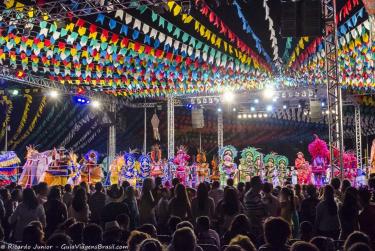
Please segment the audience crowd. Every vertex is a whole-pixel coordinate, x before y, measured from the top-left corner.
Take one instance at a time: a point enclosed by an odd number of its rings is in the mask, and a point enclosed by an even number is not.
[[[0,215],[1,219],[0,238],[2,250],[21,250],[27,247],[52,250],[119,250],[142,251],[216,251],[220,250],[235,251],[311,251],[362,251],[373,250],[375,238],[375,177],[370,177],[367,187],[356,188],[351,186],[350,182],[334,178],[329,185],[318,188],[312,185],[294,185],[286,184],[282,187],[274,187],[269,183],[263,183],[257,175],[248,182],[235,184],[230,178],[223,189],[218,182],[198,184],[197,189],[187,188],[176,179],[172,180],[172,187],[163,187],[161,179],[145,178],[141,189],[136,189],[127,182],[105,188],[100,182],[91,187],[84,183],[74,187],[69,185],[48,187],[47,183],[41,183],[31,188],[22,188],[13,183],[0,190]]]

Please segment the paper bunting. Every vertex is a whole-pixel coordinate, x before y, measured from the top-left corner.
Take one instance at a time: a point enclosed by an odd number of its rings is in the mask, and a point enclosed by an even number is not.
[[[273,21],[271,17],[269,15],[269,7],[267,1],[269,0],[263,0],[263,7],[265,8],[266,16],[265,14],[265,19],[268,20],[269,24],[270,38],[273,50],[273,59],[274,61],[278,61],[279,57],[279,52],[276,35],[275,36],[275,31],[273,25]]]

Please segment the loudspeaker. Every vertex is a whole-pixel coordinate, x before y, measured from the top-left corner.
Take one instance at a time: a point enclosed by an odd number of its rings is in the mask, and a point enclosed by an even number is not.
[[[298,11],[300,2],[288,1],[281,1],[281,36],[284,37],[297,37],[299,32],[298,29],[297,21],[298,17]]]
[[[322,10],[321,1],[319,0],[304,0],[301,5],[301,36],[307,36],[312,37],[321,36],[322,34],[323,29]]]
[[[321,102],[319,101],[314,101],[310,100],[310,114],[311,122],[318,122],[322,119],[322,115]]]
[[[295,1],[289,0],[281,0],[281,37],[301,37],[308,36],[313,37],[322,35],[323,28],[322,11],[321,0],[299,0]]]
[[[203,109],[199,108],[201,109],[193,109],[192,112],[192,127],[195,129],[199,129],[204,127],[204,116]]]

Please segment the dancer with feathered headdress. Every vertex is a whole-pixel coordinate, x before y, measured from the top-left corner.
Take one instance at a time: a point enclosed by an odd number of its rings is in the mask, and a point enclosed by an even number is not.
[[[258,164],[257,166],[257,162],[258,158],[260,161],[261,154],[256,148],[252,147],[248,147],[244,149],[243,149],[241,153],[241,155],[240,164],[238,169],[240,174],[240,181],[245,182],[246,182],[250,181],[251,177],[258,175],[259,175],[260,170]]]
[[[315,137],[314,141],[309,144],[308,149],[309,152],[313,159],[312,160],[312,171],[314,180],[314,184],[318,186],[322,186],[324,182],[324,175],[326,172],[327,167],[328,169],[329,150],[327,144],[324,140],[322,140],[316,135],[313,136]]]
[[[181,146],[177,148],[177,153],[173,161],[176,166],[175,177],[179,179],[181,183],[185,185],[187,182],[188,175],[190,170],[189,171],[188,162],[190,158],[190,157],[187,153],[187,149],[185,146]]]
[[[279,172],[277,166],[277,157],[276,153],[272,152],[264,156],[264,161],[267,172],[267,178],[270,183],[271,181],[274,187],[279,186],[280,186]]]

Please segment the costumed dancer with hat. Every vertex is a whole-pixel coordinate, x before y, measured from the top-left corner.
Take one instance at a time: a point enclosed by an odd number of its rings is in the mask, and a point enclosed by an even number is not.
[[[220,164],[219,165],[220,175],[221,185],[224,186],[229,178],[233,179],[236,184],[237,182],[237,165],[234,161],[237,156],[237,151],[235,147],[230,145],[227,145],[219,149]]]
[[[90,150],[86,155],[85,153],[83,160],[81,161],[81,165],[83,165],[81,173],[81,181],[83,181],[89,184],[95,184],[101,181],[103,177],[103,172],[99,165],[98,164],[98,160],[99,156],[98,152],[94,151],[95,150]]]
[[[298,183],[303,185],[305,184],[309,184],[311,181],[311,172],[309,164],[309,162],[305,160],[304,155],[302,152],[298,152],[297,154],[297,158],[295,160],[295,168],[297,172]]]
[[[136,187],[138,171],[136,165],[136,157],[135,155],[137,151],[135,150],[129,150],[131,151],[125,153],[124,156],[125,164],[122,169],[120,173],[119,180],[119,184],[123,184],[121,183],[126,180],[127,181],[129,182],[131,186]]]

